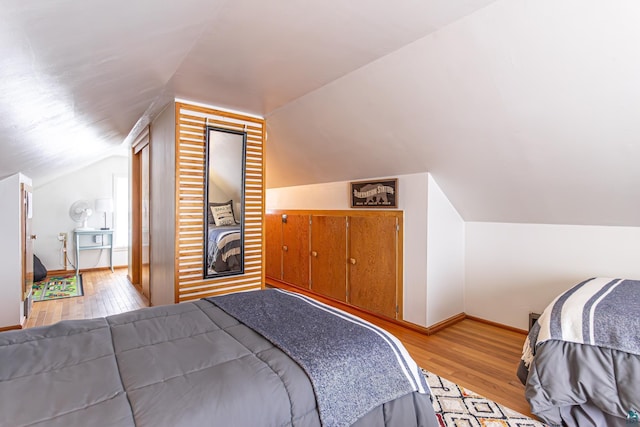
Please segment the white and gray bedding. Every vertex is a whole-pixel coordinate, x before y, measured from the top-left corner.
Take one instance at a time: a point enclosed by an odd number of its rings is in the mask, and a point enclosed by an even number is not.
[[[201,301],[149,308],[99,319],[64,321],[52,326],[0,333],[0,424],[15,426],[201,426],[213,425],[236,426],[321,426],[314,390],[308,376],[298,363],[262,336],[209,301]],[[428,395],[415,391],[378,405],[357,420],[354,426],[438,426]],[[379,378],[371,371],[370,382],[375,385]],[[354,384],[354,388],[364,388],[366,384]],[[305,326],[296,324],[288,327],[299,328]]]
[[[559,296],[547,307],[530,332],[523,348],[523,356],[518,371],[519,378],[525,385],[525,395],[531,406],[531,411],[550,425],[585,426],[607,426],[628,425],[628,421],[639,413],[640,405],[640,281],[603,278],[593,278],[580,283]]]
[[[215,226],[210,224],[208,232],[208,252],[207,265],[209,269],[218,273],[229,271],[236,271],[240,270],[241,264],[241,232],[240,225],[222,226]]]

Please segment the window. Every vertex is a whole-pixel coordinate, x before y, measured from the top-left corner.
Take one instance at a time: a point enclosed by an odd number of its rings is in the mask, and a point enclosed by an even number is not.
[[[127,176],[123,175],[114,175],[113,178],[114,200],[114,248],[123,247],[128,247],[129,241],[128,237],[129,231],[129,181]]]

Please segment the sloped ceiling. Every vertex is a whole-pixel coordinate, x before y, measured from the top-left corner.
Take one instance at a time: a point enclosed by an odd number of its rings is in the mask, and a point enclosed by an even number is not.
[[[632,1],[504,1],[492,4],[278,109],[268,117],[269,143],[267,185],[273,187],[429,171],[465,220],[473,221],[640,226],[640,3]]]
[[[38,184],[115,151],[126,151],[127,140],[175,97],[264,116],[268,122],[267,186],[274,187],[430,171],[465,220],[640,226],[639,143],[640,65],[640,7],[636,1],[432,0],[358,0],[349,2],[232,0],[131,1],[117,0],[0,0],[0,178],[21,170]]]

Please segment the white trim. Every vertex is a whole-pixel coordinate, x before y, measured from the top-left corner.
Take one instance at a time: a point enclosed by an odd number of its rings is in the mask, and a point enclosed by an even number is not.
[[[190,104],[190,105],[195,106],[217,110],[230,113],[241,115],[258,119],[264,120],[264,117],[259,115],[254,114],[236,110],[225,108],[220,107],[208,104],[197,102],[180,98],[174,98],[175,102]]]

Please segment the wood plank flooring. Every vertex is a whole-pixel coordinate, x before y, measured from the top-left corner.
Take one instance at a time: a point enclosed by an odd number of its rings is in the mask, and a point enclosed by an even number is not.
[[[529,404],[524,397],[524,387],[516,376],[516,372],[525,338],[523,334],[507,330],[472,320],[465,320],[438,332],[434,335],[415,340],[403,340],[407,348],[419,365],[428,370],[521,413],[531,417]]]
[[[109,270],[102,270],[82,272],[82,279],[84,295],[79,297],[34,302],[31,314],[26,324],[26,328],[53,324],[61,320],[78,319],[84,319],[107,316],[137,309],[148,306],[148,302],[127,279],[127,268],[116,268],[114,274]]]
[[[388,330],[401,340],[419,366],[470,389],[486,397],[524,414],[530,416],[529,406],[524,397],[524,389],[515,374],[525,336],[519,333],[467,319],[429,336],[368,314],[355,311],[356,314]],[[72,298],[34,303],[32,314],[27,323],[27,327],[47,325],[61,320],[100,317],[146,307],[148,303],[128,280],[126,267],[112,273],[108,270],[83,272],[84,296]]]

